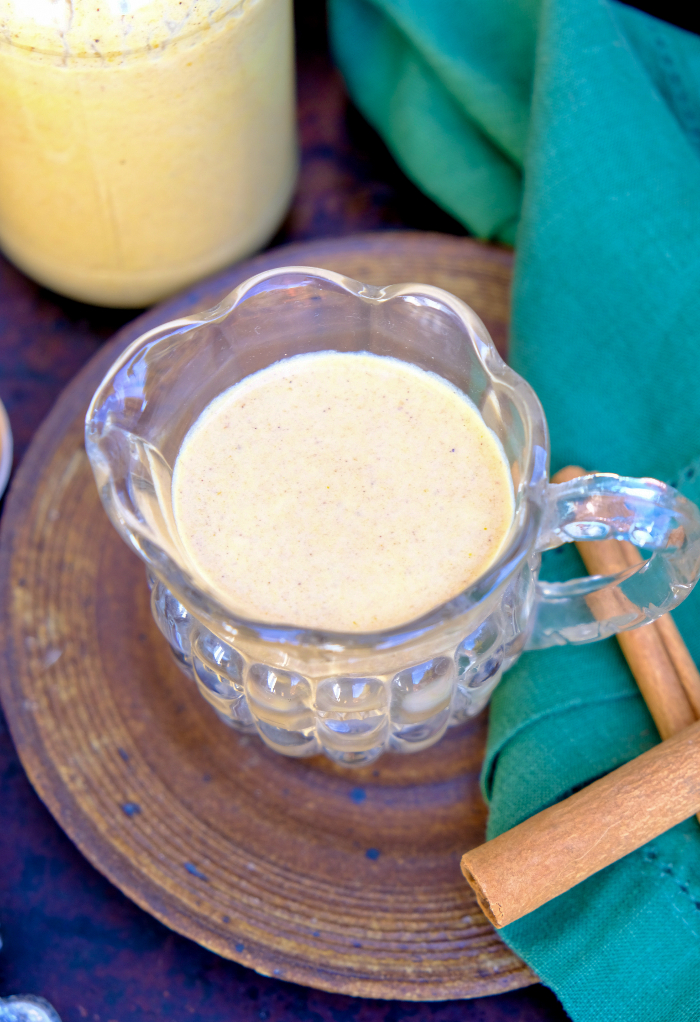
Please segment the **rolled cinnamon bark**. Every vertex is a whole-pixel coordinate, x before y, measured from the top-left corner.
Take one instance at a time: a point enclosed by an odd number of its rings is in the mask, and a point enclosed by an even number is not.
[[[671,615],[665,614],[653,623],[660,635],[670,660],[687,697],[695,718],[700,720],[700,674]],[[622,553],[628,566],[632,566],[641,562],[642,558],[639,552],[632,544],[625,542],[615,544],[622,549]]]
[[[700,674],[671,616],[667,613],[655,622],[656,627],[660,633],[667,651],[695,715],[696,719],[700,719]]]
[[[496,927],[502,927],[526,915],[700,810],[700,721],[561,802],[541,812],[494,839],[465,854],[460,862],[463,874],[474,889],[483,912]]]
[[[618,641],[661,736],[665,739],[687,727],[700,717],[691,699],[700,707],[700,676],[670,616],[665,614],[666,623],[661,624],[661,620],[617,635]],[[631,543],[609,540],[578,542],[576,546],[589,573],[593,575],[612,575],[641,562],[641,555]],[[617,608],[622,613],[624,598],[620,592],[603,593],[599,601],[603,612],[607,615]],[[552,483],[565,482],[586,474],[586,470],[578,466],[569,466],[552,477]],[[609,607],[608,602],[620,600],[620,608]],[[676,667],[681,664],[683,676]]]
[[[462,860],[462,871],[474,889],[482,909],[494,925],[501,927],[527,914],[700,810],[700,722],[692,723],[700,714],[700,675],[670,615],[665,616],[650,624],[616,636],[664,742],[660,745],[569,798],[545,810],[497,838],[467,853]],[[613,575],[642,561],[639,553],[631,544],[612,540],[576,543],[589,574]],[[614,589],[596,594],[590,610],[607,617],[627,610],[624,594]],[[564,482],[586,473],[584,469],[572,465],[555,476],[552,482]]]
[[[652,623],[629,632],[617,634],[617,639],[662,739],[667,739],[686,728],[697,719],[667,651],[660,632]]]

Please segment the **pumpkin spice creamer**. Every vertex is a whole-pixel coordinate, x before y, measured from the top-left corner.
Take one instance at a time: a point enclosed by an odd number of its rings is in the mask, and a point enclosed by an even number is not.
[[[295,131],[291,0],[0,0],[0,247],[23,270],[52,289],[84,301],[115,306],[140,306],[157,300],[260,247],[276,230],[291,196],[297,168]]]
[[[370,354],[325,351],[283,359],[226,390],[206,407],[182,442],[173,474],[173,507],[179,535],[190,562],[224,603],[255,620],[347,632],[376,631],[407,623],[453,597],[478,578],[498,556],[513,519],[514,501],[512,481],[502,446],[471,401],[443,378],[397,359]]]

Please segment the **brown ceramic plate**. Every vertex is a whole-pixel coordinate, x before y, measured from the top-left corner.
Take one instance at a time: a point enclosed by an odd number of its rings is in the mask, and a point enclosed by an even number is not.
[[[327,990],[374,997],[426,1000],[479,996],[525,986],[537,979],[488,925],[459,872],[460,853],[483,840],[485,813],[477,781],[486,733],[483,718],[451,732],[435,748],[413,756],[386,755],[372,766],[352,773],[321,759],[295,761],[275,755],[256,738],[240,737],[222,724],[174,664],[151,618],[144,567],[116,535],[101,508],[83,446],[83,420],[91,395],[114,358],[142,331],[175,316],[213,304],[248,275],[278,264],[319,265],[374,284],[414,281],[443,286],[471,302],[503,346],[508,314],[510,254],[463,239],[416,233],[390,233],[286,246],[235,268],[148,313],[119,333],[70,384],[41,428],[15,479],[4,514],[0,552],[1,661],[0,694],[19,753],[32,783],[57,820],[91,862],[135,902],[170,927],[222,955],[262,972]]]

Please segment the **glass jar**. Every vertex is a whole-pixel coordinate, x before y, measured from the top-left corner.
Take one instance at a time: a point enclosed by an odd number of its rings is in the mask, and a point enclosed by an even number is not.
[[[0,247],[22,270],[52,289],[85,302],[131,308],[149,304],[259,248],[275,233],[289,202],[296,177],[292,2],[285,0],[0,0]]]

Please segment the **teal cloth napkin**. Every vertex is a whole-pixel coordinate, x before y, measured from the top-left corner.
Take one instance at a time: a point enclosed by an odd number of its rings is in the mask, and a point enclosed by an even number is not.
[[[664,478],[700,504],[700,38],[611,0],[331,0],[331,37],[337,60],[356,103],[381,134],[408,175],[477,235],[517,243],[510,363],[532,383],[543,403],[551,429],[553,470],[573,461],[600,470]],[[556,992],[575,1022],[686,1022],[700,1019],[700,828],[693,818],[502,932],[505,939]],[[658,736],[614,639],[589,646],[526,653],[493,695],[483,786],[490,805],[489,836],[493,836],[657,743]],[[700,663],[700,598],[696,590],[674,615],[690,649]],[[571,547],[542,566],[550,576],[583,572]]]

